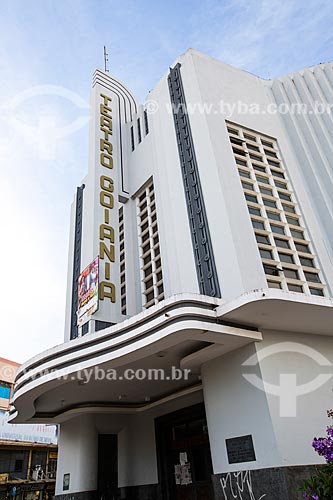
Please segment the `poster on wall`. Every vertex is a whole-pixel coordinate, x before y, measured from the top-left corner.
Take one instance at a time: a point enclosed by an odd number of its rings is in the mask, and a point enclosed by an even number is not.
[[[79,277],[78,288],[78,309],[77,313],[78,319],[78,326],[81,326],[88,321],[91,315],[95,313],[98,309],[99,297],[98,298],[99,278],[99,257],[96,257],[82,272]]]
[[[0,412],[0,440],[22,441],[29,442],[52,444],[57,444],[57,426],[53,425],[39,424],[17,424],[9,423],[9,419],[10,417],[9,412]],[[1,477],[0,482],[1,484]]]
[[[192,480],[191,467],[190,463],[188,462],[187,453],[185,452],[180,452],[179,457],[179,459],[180,463],[174,465],[175,475],[175,479],[176,485],[187,485],[192,484]]]
[[[63,475],[63,489],[64,491],[69,490],[70,482],[70,473],[67,473]]]

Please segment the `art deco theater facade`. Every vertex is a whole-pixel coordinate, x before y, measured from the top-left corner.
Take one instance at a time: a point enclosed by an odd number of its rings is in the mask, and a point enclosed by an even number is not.
[[[13,422],[60,423],[59,454],[56,494],[60,498],[147,499],[154,500],[256,498],[295,499],[297,483],[319,460],[311,447],[312,438],[324,431],[327,421],[326,410],[332,407],[333,317],[332,300],[333,256],[332,240],[333,115],[326,110],[333,101],[333,64],[323,64],[268,82],[190,49],[171,66],[142,107],[122,82],[98,69],[93,76],[88,174],[77,189],[72,211],[68,280],[65,342],[27,361],[18,372],[12,412]]]

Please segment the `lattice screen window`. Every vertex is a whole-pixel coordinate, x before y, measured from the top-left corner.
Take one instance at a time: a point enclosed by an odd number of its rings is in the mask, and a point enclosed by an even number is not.
[[[127,314],[126,301],[126,279],[125,256],[125,252],[124,229],[124,218],[123,207],[119,207],[119,232],[120,264],[120,272],[121,294],[121,310],[122,314]]]
[[[141,281],[143,304],[144,308],[148,308],[164,299],[164,294],[163,281],[157,220],[154,189],[152,180],[137,196],[137,213],[139,233],[139,240],[141,268]]]
[[[241,181],[266,276],[268,286],[296,292],[321,296],[326,294],[322,275],[294,194],[275,139],[232,123],[227,122],[228,133]]]

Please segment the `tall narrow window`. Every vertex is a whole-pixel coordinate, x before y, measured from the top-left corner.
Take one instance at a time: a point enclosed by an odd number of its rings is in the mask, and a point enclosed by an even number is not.
[[[276,139],[267,136],[258,132],[251,131],[234,123],[226,123],[229,137],[239,175],[255,234],[264,269],[269,287],[320,296],[324,295],[325,287],[320,276],[320,270],[309,240],[306,235],[306,229],[281,156]]]
[[[132,125],[131,127],[131,147],[133,152],[135,148],[134,133],[134,129]]]
[[[141,268],[141,283],[143,303],[143,308],[148,308],[164,299],[164,291],[160,249],[156,209],[155,201],[154,186],[152,181],[137,195],[137,211],[139,235],[139,240]]]
[[[149,132],[148,115],[146,110],[144,110],[144,118],[145,132],[146,136]]]
[[[141,125],[140,118],[138,118],[137,121],[138,138],[138,142],[141,143],[142,139],[141,132]]]
[[[119,255],[120,261],[120,275],[121,297],[121,310],[122,314],[127,315],[126,294],[126,278],[125,249],[124,226],[124,214],[123,205],[119,209],[119,247],[120,251]]]

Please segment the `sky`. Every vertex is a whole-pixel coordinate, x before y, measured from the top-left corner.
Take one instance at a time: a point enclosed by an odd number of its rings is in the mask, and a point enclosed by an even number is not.
[[[93,72],[96,67],[103,68],[103,45],[108,47],[110,73],[122,80],[142,102],[177,57],[191,47],[232,65],[268,79],[309,66],[333,60],[333,12],[331,0],[168,0],[124,0],[117,2],[110,0],[0,0],[0,226],[1,230],[0,259],[1,264],[0,311],[1,357],[23,362],[38,353],[63,341],[70,209],[75,190],[87,171],[89,114],[88,104]]]

